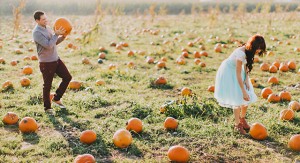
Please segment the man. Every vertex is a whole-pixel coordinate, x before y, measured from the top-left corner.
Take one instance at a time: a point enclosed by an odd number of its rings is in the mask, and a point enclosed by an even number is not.
[[[44,12],[40,11],[36,11],[34,14],[34,18],[37,24],[33,30],[33,38],[36,43],[40,70],[42,74],[44,83],[43,86],[43,95],[44,109],[46,113],[53,113],[53,109],[51,108],[50,93],[51,88],[53,79],[56,73],[62,80],[56,92],[52,101],[56,104],[62,108],[65,108],[60,99],[63,95],[68,85],[72,78],[67,68],[58,56],[56,44],[57,45],[62,42],[66,37],[62,35],[66,32],[61,26],[59,29],[54,29],[54,35],[51,30],[51,29],[47,27],[48,23],[47,17]]]

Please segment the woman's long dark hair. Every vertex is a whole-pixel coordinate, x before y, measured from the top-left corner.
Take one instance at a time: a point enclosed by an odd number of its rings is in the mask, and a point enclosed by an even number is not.
[[[248,69],[247,73],[250,73],[253,67],[254,57],[256,50],[261,49],[259,56],[261,56],[266,50],[266,46],[265,41],[263,37],[263,36],[256,34],[249,38],[249,39],[245,45],[244,43],[245,49],[246,59],[247,61],[246,66]]]

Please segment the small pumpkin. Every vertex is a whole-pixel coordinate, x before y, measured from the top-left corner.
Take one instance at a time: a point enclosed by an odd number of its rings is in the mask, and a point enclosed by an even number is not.
[[[82,82],[77,81],[74,80],[70,81],[70,82],[68,86],[68,88],[73,89],[80,89],[80,88],[82,84]]]
[[[130,50],[130,51],[127,52],[127,54],[129,57],[134,56],[134,52]]]
[[[96,161],[93,155],[89,154],[82,154],[84,155],[79,155],[75,158],[74,163],[96,163]]]
[[[209,86],[207,90],[210,92],[214,92],[215,88],[215,87],[216,86],[213,85]]]
[[[11,125],[13,125],[17,123],[19,119],[19,117],[13,112],[8,112],[3,118],[2,120],[4,124]]]
[[[279,95],[282,101],[291,101],[291,94],[287,91],[283,91],[279,93]]]
[[[280,102],[280,96],[276,95],[278,94],[273,93],[269,95],[267,101],[271,103],[275,103]]]
[[[155,85],[165,85],[167,82],[166,78],[165,78],[161,76],[162,77],[158,77],[154,82]]]
[[[138,133],[142,132],[143,126],[143,124],[141,120],[137,118],[132,118],[128,120],[126,124],[126,129],[130,131],[131,130],[132,130]]]
[[[88,58],[82,58],[82,63],[85,64],[90,64],[90,62]]]
[[[195,57],[194,62],[196,65],[200,64],[201,60],[198,58],[196,58]]]
[[[270,84],[276,85],[274,84],[279,84],[279,82],[278,78],[274,77],[270,77],[267,82]]]
[[[197,51],[195,51],[193,52],[194,58],[201,58],[201,56],[199,52]]]
[[[289,71],[289,68],[287,64],[283,63],[281,63],[279,69],[281,72],[285,72]]]
[[[186,63],[185,59],[180,57],[178,59],[177,57],[176,63],[180,65],[185,65]]]
[[[220,53],[222,52],[222,47],[220,46],[215,46],[214,49],[215,52]]]
[[[31,58],[31,60],[38,60],[38,57],[35,55],[33,55],[29,58]]]
[[[176,118],[171,117],[167,117],[164,122],[164,128],[168,130],[176,130],[178,126],[178,120],[174,119]]]
[[[96,141],[97,137],[96,133],[92,130],[87,130],[83,131],[80,135],[80,142],[87,144],[91,144]]]
[[[33,73],[33,71],[32,67],[28,66],[25,66],[22,71],[24,73],[22,74],[29,75]]]
[[[264,88],[261,92],[261,97],[265,98],[266,99],[267,99],[269,95],[273,93],[273,91],[269,88]]]
[[[296,101],[291,101],[289,104],[289,108],[295,111],[299,111],[300,109],[300,103]]]
[[[208,57],[208,53],[205,51],[201,51],[200,54],[202,56]]]
[[[280,114],[280,119],[283,120],[289,120],[287,121],[293,120],[293,119],[295,115],[294,111],[291,109],[285,109],[281,111]]]
[[[289,61],[287,64],[289,69],[294,70],[296,69],[296,63],[293,61]]]
[[[20,82],[22,87],[26,87],[30,85],[31,82],[29,78],[25,77],[23,77]]]
[[[189,96],[192,95],[192,90],[186,87],[185,87],[181,89],[181,95],[185,96]]]
[[[118,67],[114,64],[109,64],[108,69],[110,70],[114,70]]]
[[[181,56],[184,58],[189,58],[189,56],[188,52],[182,52]]]
[[[253,123],[250,128],[249,133],[252,138],[258,140],[263,140],[267,138],[268,136],[267,130],[263,124],[259,123]]]
[[[277,67],[273,65],[272,64],[269,68],[269,72],[272,73],[276,73],[277,71]]]
[[[260,66],[260,69],[263,71],[269,71],[269,69],[270,65],[266,63],[262,63]]]
[[[98,54],[98,58],[103,59],[107,58],[106,57],[106,53],[102,52]]]
[[[105,85],[105,81],[101,80],[97,80],[96,83],[97,86],[100,86]]]
[[[13,85],[11,81],[9,80],[5,81],[2,85],[2,89],[4,89],[4,90],[9,88],[13,88]]]
[[[188,162],[189,158],[190,158],[190,154],[188,150],[184,147],[179,145],[174,146],[170,147],[167,154],[169,159],[170,159],[170,161],[178,162],[183,163]]]
[[[14,60],[13,60],[9,63],[13,66],[16,66],[18,63],[18,61]]]
[[[0,58],[0,64],[5,64],[5,60],[2,58]]]
[[[153,57],[149,57],[149,55],[146,59],[146,62],[150,64],[154,63],[154,58]]]
[[[35,119],[30,117],[26,117],[22,119],[19,124],[19,128],[22,133],[29,133],[34,132],[38,129],[38,125]]]
[[[280,66],[280,62],[279,61],[275,61],[271,64],[277,67],[278,70]]]
[[[300,152],[300,134],[295,134],[297,135],[293,135],[289,140],[288,143],[288,147],[293,150],[296,151]]]
[[[130,145],[132,141],[132,137],[131,133],[127,130],[123,129],[120,129],[116,131],[113,136],[113,142],[117,147],[122,148],[126,148]]]
[[[156,66],[158,67],[156,68],[161,68],[159,69],[164,68],[166,67],[166,63],[162,61],[159,61]]]

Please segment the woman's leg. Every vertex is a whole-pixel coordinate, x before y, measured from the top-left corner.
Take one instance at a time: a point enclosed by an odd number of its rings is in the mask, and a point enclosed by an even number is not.
[[[241,105],[241,111],[240,116],[241,118],[245,118],[246,116],[246,114],[248,106],[247,105],[243,105],[242,107]]]
[[[240,113],[241,111],[240,107],[237,107],[233,109],[234,113],[235,121],[235,125],[238,125],[240,122]]]
[[[250,127],[246,121],[246,119],[245,119],[248,106],[247,105],[243,105],[242,107],[241,105],[241,112],[240,121],[242,124],[244,129],[248,130],[249,128],[250,130]]]

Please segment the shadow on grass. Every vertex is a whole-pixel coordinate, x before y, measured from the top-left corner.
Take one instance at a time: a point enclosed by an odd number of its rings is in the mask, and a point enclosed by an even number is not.
[[[73,120],[68,116],[73,115],[77,118],[75,113],[71,113],[66,109],[61,109],[56,112],[55,116],[53,115],[49,115],[48,113],[48,117],[50,121],[58,132],[60,132],[67,141],[69,145],[69,146],[72,150],[71,152],[75,158],[78,154],[84,154],[86,153],[91,154],[96,158],[100,158],[105,159],[105,162],[109,162],[111,161],[107,158],[111,155],[105,142],[100,134],[96,131],[97,135],[97,139],[93,144],[89,145],[84,144],[80,142],[79,137],[80,136],[74,136],[74,128],[76,128],[80,130],[81,131],[87,130],[89,124],[85,124],[78,122],[73,121]],[[60,122],[60,118],[65,123]],[[59,118],[55,117],[58,116]]]
[[[19,133],[20,132],[17,124],[13,125],[5,125],[3,126],[6,131],[15,133]]]
[[[27,142],[31,144],[38,144],[40,140],[40,136],[36,133],[24,133],[22,134],[23,140],[23,141]]]
[[[131,144],[129,147],[121,149],[122,148],[118,148],[116,146],[116,149],[118,149],[119,152],[123,154],[127,157],[133,157],[131,156],[139,157],[143,157],[143,154],[140,150],[135,144]]]

